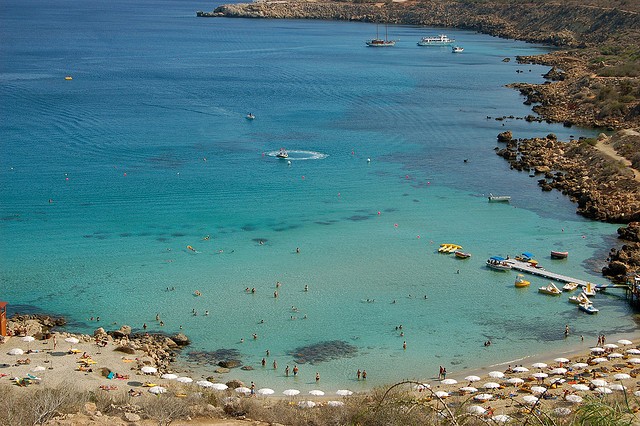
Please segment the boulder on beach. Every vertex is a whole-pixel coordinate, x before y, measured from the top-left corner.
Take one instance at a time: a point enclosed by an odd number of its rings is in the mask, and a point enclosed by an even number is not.
[[[241,361],[236,359],[230,359],[226,360],[223,360],[219,362],[218,363],[219,366],[224,368],[228,368],[229,369],[238,367],[242,365]]]
[[[171,338],[178,346],[185,346],[190,344],[190,341],[188,337],[182,333],[178,333]]]

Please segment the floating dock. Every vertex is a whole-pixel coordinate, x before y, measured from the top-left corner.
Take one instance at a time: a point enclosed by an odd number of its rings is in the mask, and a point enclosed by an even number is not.
[[[587,281],[582,280],[559,274],[548,271],[544,269],[537,268],[528,262],[524,262],[513,259],[506,259],[505,262],[512,266],[513,269],[529,274],[539,276],[560,282],[574,282],[581,286],[587,286]],[[608,286],[592,284],[597,288],[605,288]]]

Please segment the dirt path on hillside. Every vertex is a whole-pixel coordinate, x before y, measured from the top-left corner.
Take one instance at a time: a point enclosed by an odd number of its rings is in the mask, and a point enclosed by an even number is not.
[[[606,155],[616,160],[620,161],[634,173],[635,179],[638,182],[640,182],[640,172],[632,167],[631,168],[632,163],[627,159],[617,154],[612,145],[609,144],[603,141],[598,141],[595,148]]]

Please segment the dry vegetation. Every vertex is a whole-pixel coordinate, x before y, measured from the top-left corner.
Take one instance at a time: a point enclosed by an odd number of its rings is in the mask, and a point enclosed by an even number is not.
[[[300,408],[294,403],[286,400],[240,397],[227,393],[203,390],[188,386],[174,388],[172,392],[156,396],[148,394],[135,399],[123,393],[82,392],[67,384],[56,388],[41,388],[20,392],[7,386],[0,387],[0,400],[4,402],[0,414],[0,424],[20,426],[46,424],[56,417],[63,417],[64,413],[86,412],[86,403],[92,404],[106,422],[123,423],[125,413],[133,413],[149,424],[168,425],[174,422],[198,418],[200,424],[207,419],[232,418],[247,418],[258,421],[295,426],[312,425],[371,425],[375,426],[412,425],[493,425],[497,422],[488,417],[471,414],[468,408],[476,403],[469,397],[461,397],[450,400],[439,399],[430,390],[418,395],[411,390],[413,383],[404,382],[385,389],[377,389],[367,394],[352,396],[344,399],[345,405],[341,407],[324,406],[312,408]],[[539,404],[527,407],[515,399],[507,398],[501,402],[515,423],[538,425],[637,425],[638,400],[635,396],[620,392],[616,395],[588,399],[578,408],[562,401],[547,401],[541,398]],[[90,423],[97,415],[90,413],[84,424]],[[562,413],[559,408],[570,408],[571,414]]]

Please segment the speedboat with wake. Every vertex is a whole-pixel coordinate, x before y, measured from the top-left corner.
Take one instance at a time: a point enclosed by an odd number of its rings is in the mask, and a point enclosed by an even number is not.
[[[279,152],[277,154],[276,152],[276,157],[279,158],[285,159],[289,156],[287,152],[284,148],[280,148]]]

